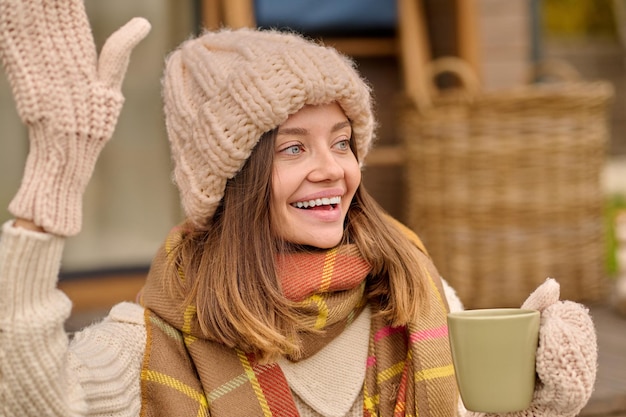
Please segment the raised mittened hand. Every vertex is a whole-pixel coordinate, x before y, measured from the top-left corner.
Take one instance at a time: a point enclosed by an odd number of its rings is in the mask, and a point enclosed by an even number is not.
[[[82,0],[0,0],[0,56],[10,83],[20,117],[29,129],[30,148],[21,186],[8,208],[14,216],[31,220],[48,232],[65,236],[75,235],[80,231],[82,220],[82,197],[100,152],[113,133],[124,99],[121,93],[121,87],[132,50],[149,33],[150,25],[144,18],[134,18],[108,38],[98,58],[93,38]]]

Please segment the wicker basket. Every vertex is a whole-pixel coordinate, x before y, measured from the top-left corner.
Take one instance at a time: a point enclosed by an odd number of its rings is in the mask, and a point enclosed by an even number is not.
[[[464,88],[437,94],[428,108],[406,107],[403,113],[402,126],[407,151],[406,184],[408,191],[406,220],[424,241],[441,274],[450,282],[468,308],[519,306],[530,293],[549,276],[560,281],[562,298],[580,301],[596,301],[603,296],[605,276],[605,237],[603,213],[604,198],[600,182],[608,137],[607,111],[613,95],[612,86],[605,82],[585,82],[572,79],[556,83],[534,84],[506,91],[480,92],[462,61],[447,58],[434,63],[432,73],[453,72],[463,80]]]

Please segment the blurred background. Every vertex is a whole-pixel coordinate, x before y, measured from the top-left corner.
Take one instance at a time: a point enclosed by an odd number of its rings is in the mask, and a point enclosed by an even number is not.
[[[74,302],[74,313],[67,327],[72,330],[100,317],[114,303],[135,298],[154,254],[169,229],[183,219],[177,193],[170,179],[172,169],[162,115],[160,79],[166,54],[182,41],[206,28],[254,26],[295,29],[352,55],[363,75],[372,83],[379,125],[376,149],[367,158],[363,181],[386,211],[413,228],[422,237],[445,278],[455,286],[468,308],[517,303],[548,275],[560,280],[565,296],[592,305],[603,350],[599,387],[584,415],[626,415],[626,290],[618,285],[626,270],[626,215],[626,0],[223,0],[85,0],[97,45],[132,16],[145,16],[152,24],[152,32],[134,51],[123,88],[126,102],[113,140],[104,149],[86,193],[82,234],[67,241],[60,284]],[[18,119],[6,77],[0,72],[0,122],[2,141],[0,156],[0,222],[11,218],[6,208],[19,185],[28,148],[27,133]],[[428,70],[431,61],[450,56],[461,58],[476,81],[432,77]],[[557,62],[562,83],[548,93],[530,84],[539,78],[534,71],[543,62]],[[459,91],[451,111],[438,92]],[[454,213],[425,198],[432,193],[455,208]],[[535,113],[528,116],[524,106],[541,91]],[[487,135],[474,124],[480,118],[480,128],[505,118],[509,123],[496,125]],[[514,140],[535,143],[530,147],[506,148]],[[521,204],[503,203],[500,194],[512,194]],[[474,111],[473,102],[482,103],[483,111]],[[485,118],[484,108],[491,107],[491,120]],[[466,152],[451,147],[462,143]],[[505,258],[510,264],[497,264]]]

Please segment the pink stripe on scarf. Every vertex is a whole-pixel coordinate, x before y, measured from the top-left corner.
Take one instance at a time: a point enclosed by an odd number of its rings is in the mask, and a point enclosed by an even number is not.
[[[410,342],[412,343],[426,340],[439,338],[448,336],[448,328],[446,324],[442,326],[437,328],[424,330],[422,331],[410,334]]]
[[[405,332],[406,328],[402,326],[398,327],[386,326],[377,331],[374,337],[375,342],[377,342],[386,337],[400,332]]]

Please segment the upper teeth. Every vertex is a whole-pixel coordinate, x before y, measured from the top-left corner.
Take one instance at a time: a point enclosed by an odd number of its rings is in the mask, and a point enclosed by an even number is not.
[[[339,204],[342,198],[338,196],[337,197],[327,198],[320,198],[307,201],[301,201],[291,204],[298,208],[306,208],[318,206],[322,205]]]

